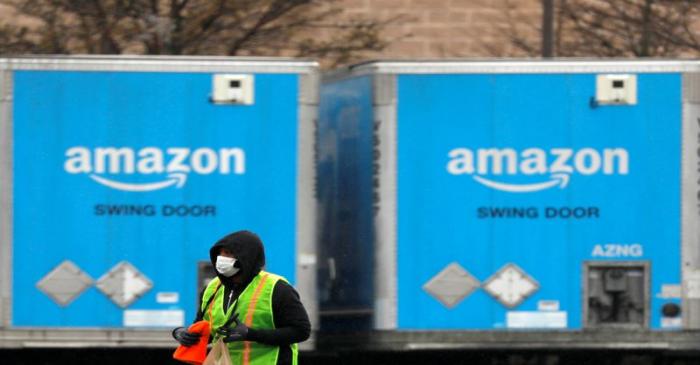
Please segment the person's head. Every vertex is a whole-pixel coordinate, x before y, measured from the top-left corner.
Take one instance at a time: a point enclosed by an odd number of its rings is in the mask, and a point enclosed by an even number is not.
[[[225,247],[220,247],[218,253],[219,256],[222,256],[231,258],[235,258],[232,251],[229,249]]]
[[[212,263],[217,270],[217,274],[224,284],[244,284],[249,282],[265,266],[265,259],[263,243],[255,233],[243,230],[232,233],[222,238],[215,243],[210,250],[210,258]]]

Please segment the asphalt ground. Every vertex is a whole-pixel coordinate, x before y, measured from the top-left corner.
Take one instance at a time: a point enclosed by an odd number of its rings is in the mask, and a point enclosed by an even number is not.
[[[445,364],[460,365],[594,365],[700,365],[700,352],[634,351],[526,351],[492,350],[486,351],[471,350],[467,351],[415,351],[393,352],[367,351],[337,352],[300,352],[299,365],[323,364],[342,365],[348,364],[371,365]],[[96,348],[84,349],[68,348],[64,349],[0,349],[0,364],[7,365],[23,364],[42,365],[73,365],[80,364],[103,365],[124,365],[184,364],[171,359],[172,351],[164,349],[135,349]]]

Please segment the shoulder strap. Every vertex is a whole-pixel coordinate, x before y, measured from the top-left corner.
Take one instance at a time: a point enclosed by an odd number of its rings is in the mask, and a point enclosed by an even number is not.
[[[208,299],[204,307],[204,308],[208,307],[209,307],[209,311],[210,321],[211,323],[212,318],[212,314],[211,312],[213,305],[212,303],[219,289],[222,285],[221,281],[220,283],[219,281],[215,290],[212,294]],[[204,314],[204,309],[203,310],[201,306],[200,308],[202,315],[202,319]]]
[[[237,315],[235,312],[237,308],[238,302],[238,298],[234,303],[233,307],[231,311],[231,315],[228,319],[221,327],[222,328],[230,327],[230,326],[234,321],[237,322],[238,322]]]

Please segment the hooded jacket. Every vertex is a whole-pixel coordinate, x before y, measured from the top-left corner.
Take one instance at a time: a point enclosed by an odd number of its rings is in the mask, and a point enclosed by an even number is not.
[[[239,267],[239,272],[235,275],[231,277],[225,277],[217,272],[217,275],[227,290],[234,289],[238,291],[235,295],[244,289],[257,274],[261,271],[265,264],[265,256],[262,242],[258,236],[251,232],[247,231],[239,231],[228,235],[219,240],[212,246],[209,253],[212,264],[215,268],[218,254],[223,247],[232,252],[236,260],[235,267]],[[236,277],[240,284],[234,283],[234,277]]]
[[[272,306],[275,329],[263,329],[249,328],[246,340],[258,342],[263,344],[280,346],[280,350],[277,364],[292,364],[292,355],[288,345],[306,340],[310,334],[310,323],[305,309],[299,298],[298,294],[292,286],[283,280],[279,280],[275,285],[272,296]],[[252,280],[265,266],[265,256],[263,244],[257,235],[248,231],[238,231],[224,237],[215,243],[210,250],[210,260],[215,267],[217,257],[222,248],[229,249],[236,260],[235,266],[240,269],[233,277],[226,277],[216,272],[224,287],[224,298],[228,298],[231,294],[234,301]],[[203,319],[203,314],[199,309],[196,321]],[[200,304],[202,299],[200,294]],[[225,306],[229,303],[225,302]]]

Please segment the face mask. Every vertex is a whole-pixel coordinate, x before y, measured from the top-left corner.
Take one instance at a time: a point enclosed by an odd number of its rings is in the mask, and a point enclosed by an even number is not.
[[[216,270],[221,274],[226,277],[230,277],[236,274],[240,269],[234,266],[236,259],[224,256],[217,256],[216,265]]]

